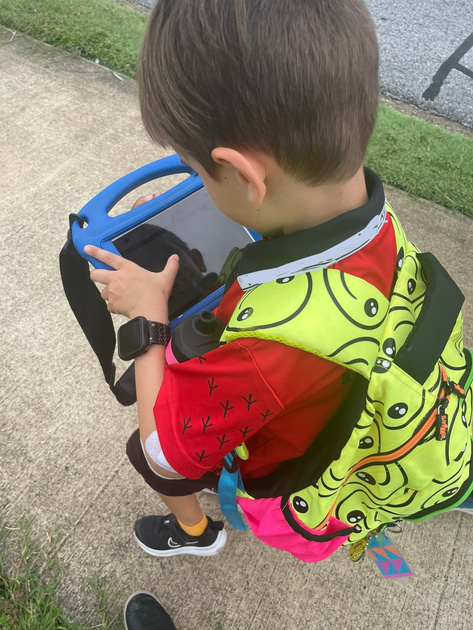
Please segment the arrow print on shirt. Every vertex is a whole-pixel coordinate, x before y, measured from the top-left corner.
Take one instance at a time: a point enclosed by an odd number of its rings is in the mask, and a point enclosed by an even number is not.
[[[190,428],[192,428],[193,425],[189,424],[191,423],[191,417],[187,418],[189,419],[184,418],[183,421],[183,426],[182,435],[184,435],[185,431]]]
[[[265,413],[261,413],[260,411],[260,415],[262,416],[263,420],[263,422],[265,422],[269,416],[274,415],[274,412],[272,412],[268,409]]]
[[[203,416],[202,418],[203,430],[203,435],[205,432],[206,428],[213,426],[213,422],[212,424],[210,421],[211,416],[209,414],[206,420]]]
[[[218,385],[214,385],[215,379],[213,376],[210,382],[210,380],[206,381],[208,382],[209,390],[209,396],[211,396],[214,389],[215,389],[219,386]]]
[[[226,438],[226,434],[223,434],[223,435],[221,438],[217,436],[216,437],[218,441],[220,444],[220,451],[226,443],[230,442],[230,440],[228,439],[224,439]]]
[[[224,410],[223,418],[225,418],[228,411],[234,409],[234,406],[230,406],[229,400],[226,400],[225,404],[221,402],[220,403]]]
[[[248,396],[248,400],[245,396],[242,396],[243,400],[246,402],[247,406],[247,411],[251,411],[250,410],[251,405],[258,401],[256,400],[258,399],[252,399],[252,395],[251,392]]]

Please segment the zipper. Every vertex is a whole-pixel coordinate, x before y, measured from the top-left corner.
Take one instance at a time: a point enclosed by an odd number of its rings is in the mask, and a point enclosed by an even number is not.
[[[443,381],[443,387],[445,395],[439,398],[438,402],[436,420],[436,439],[439,441],[443,441],[447,439],[448,423],[448,415],[446,412],[451,394],[454,393],[461,399],[465,398],[466,394],[465,390],[459,385],[449,380],[442,368],[444,380]]]
[[[449,403],[449,399],[446,397],[441,397],[438,403],[436,418],[436,437],[437,441],[442,441],[446,440],[447,436],[448,424],[448,414],[446,413],[446,409]]]

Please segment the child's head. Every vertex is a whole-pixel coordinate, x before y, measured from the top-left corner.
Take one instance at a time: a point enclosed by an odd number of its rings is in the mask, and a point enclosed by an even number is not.
[[[298,181],[314,185],[329,181],[341,181],[354,175],[362,164],[376,118],[378,103],[378,49],[372,20],[362,0],[157,0],[143,45],[139,77],[141,109],[145,128],[155,141],[197,161],[211,177],[218,179],[219,167],[210,154],[218,146],[261,151],[274,158],[281,168]]]

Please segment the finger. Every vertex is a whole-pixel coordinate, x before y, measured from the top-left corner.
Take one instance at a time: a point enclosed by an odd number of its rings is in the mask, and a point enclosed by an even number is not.
[[[109,297],[108,287],[106,287],[102,290],[101,295],[102,299],[106,301],[110,298]]]
[[[177,254],[173,254],[168,260],[165,267],[161,273],[161,274],[165,276],[167,281],[173,285],[177,274],[179,269],[179,257]]]
[[[93,269],[90,273],[90,277],[93,281],[101,284],[108,285],[114,276],[114,271],[107,270],[103,269]]]
[[[123,265],[125,260],[120,256],[99,248],[95,246],[91,245],[86,245],[84,248],[84,252],[88,255],[104,263],[110,267],[114,269],[120,269]]]
[[[156,193],[154,194],[153,194],[141,197],[136,200],[131,209],[133,210],[147,202],[159,196],[162,193]]]

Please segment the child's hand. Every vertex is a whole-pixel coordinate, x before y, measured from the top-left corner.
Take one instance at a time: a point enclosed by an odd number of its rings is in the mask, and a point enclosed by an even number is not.
[[[131,209],[135,209],[147,202],[161,195],[161,193],[155,193],[149,195],[143,196],[137,199],[133,205]]]
[[[157,320],[167,324],[168,318],[168,302],[179,267],[179,259],[176,254],[170,257],[163,271],[157,273],[151,272],[122,257],[88,244],[84,249],[85,253],[108,265],[113,270],[96,269],[92,270],[90,276],[93,281],[106,285],[101,294],[102,298],[108,302],[108,310],[113,313],[121,314],[131,318],[138,316],[143,316],[151,320]]]

